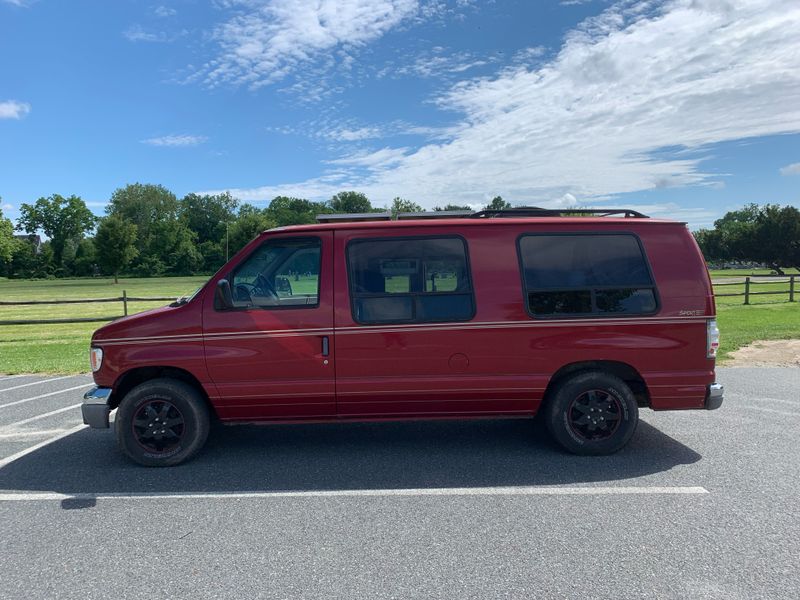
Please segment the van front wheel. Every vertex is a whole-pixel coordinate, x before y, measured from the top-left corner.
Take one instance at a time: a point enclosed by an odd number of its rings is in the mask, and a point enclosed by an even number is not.
[[[209,430],[209,417],[205,402],[198,391],[186,383],[174,379],[162,378],[145,382],[131,390],[122,400],[118,408],[115,420],[115,429],[118,444],[123,453],[136,462],[145,466],[172,466],[188,460],[200,450],[206,441]]]
[[[629,387],[619,377],[603,372],[593,371],[580,373],[563,381],[554,392],[545,407],[545,419],[550,433],[559,444],[572,453],[582,455],[601,455],[614,453],[626,445],[634,433],[638,422],[638,408],[636,400]]]

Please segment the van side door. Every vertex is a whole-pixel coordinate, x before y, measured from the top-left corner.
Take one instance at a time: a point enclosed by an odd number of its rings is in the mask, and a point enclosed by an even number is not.
[[[335,382],[333,366],[333,233],[324,232],[269,235],[246,256],[221,277],[230,282],[234,308],[222,310],[207,298],[203,308],[203,327],[207,368],[220,396],[213,401],[221,419],[245,420],[328,417],[335,415]]]
[[[339,416],[368,418],[372,417],[512,413],[532,410],[530,393],[500,385],[491,356],[501,335],[495,329],[477,328],[475,295],[467,239],[446,229],[426,228],[424,235],[410,235],[402,230],[372,230],[336,232],[336,289],[337,403]]]

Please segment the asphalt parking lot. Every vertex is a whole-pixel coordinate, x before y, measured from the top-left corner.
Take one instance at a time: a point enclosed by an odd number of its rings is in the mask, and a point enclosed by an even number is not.
[[[797,598],[800,593],[800,370],[796,369],[718,369],[727,394],[723,408],[715,412],[642,413],[642,423],[629,447],[612,457],[582,458],[563,454],[528,421],[484,421],[231,427],[214,431],[205,450],[193,462],[171,469],[145,469],[127,462],[116,450],[112,430],[94,431],[81,426],[79,404],[90,377],[0,377],[0,598],[660,598]]]

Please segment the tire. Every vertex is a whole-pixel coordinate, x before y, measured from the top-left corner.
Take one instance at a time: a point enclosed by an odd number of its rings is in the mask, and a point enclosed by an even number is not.
[[[133,461],[148,467],[174,466],[192,458],[205,444],[209,431],[209,411],[201,394],[192,386],[174,379],[162,378],[148,381],[132,389],[122,400],[117,410],[115,421],[115,431],[120,450]]]
[[[629,387],[619,377],[600,371],[578,373],[559,383],[545,406],[545,419],[549,432],[556,441],[569,452],[580,455],[605,455],[614,453],[626,445],[633,435],[638,423],[638,406],[635,398]]]

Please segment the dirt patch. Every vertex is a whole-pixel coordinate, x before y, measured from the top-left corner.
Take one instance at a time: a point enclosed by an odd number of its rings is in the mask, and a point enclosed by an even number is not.
[[[740,367],[766,366],[779,367],[800,367],[800,340],[776,340],[774,341],[756,341],[731,353],[728,359],[724,362],[724,366]]]

